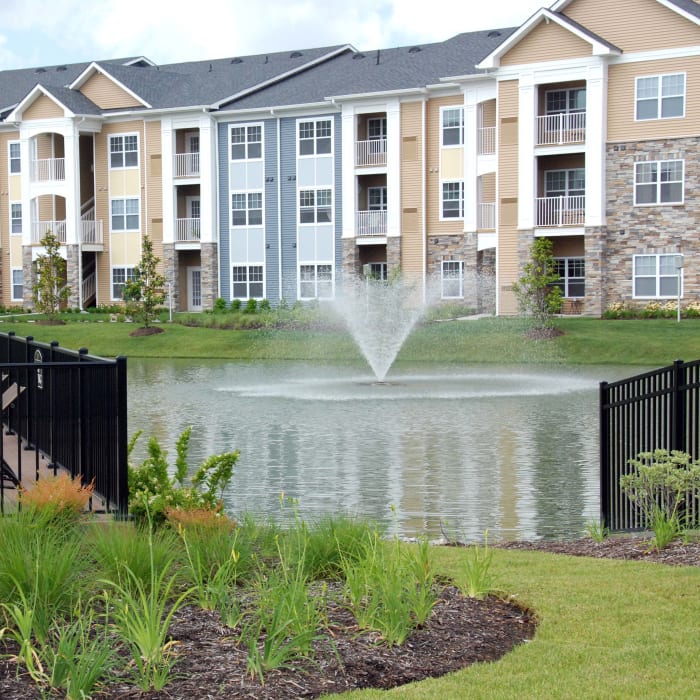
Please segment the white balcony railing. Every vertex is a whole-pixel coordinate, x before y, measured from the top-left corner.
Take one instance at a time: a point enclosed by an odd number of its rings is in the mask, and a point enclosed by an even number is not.
[[[387,234],[387,212],[384,210],[372,210],[368,211],[356,211],[356,236],[383,236]]]
[[[31,181],[35,182],[56,181],[65,181],[65,158],[49,158],[47,159],[34,159],[31,161],[30,174]]]
[[[563,196],[536,198],[536,226],[541,227],[583,226],[585,221],[585,195]]]
[[[486,155],[493,154],[497,151],[495,147],[496,141],[496,126],[491,126],[489,127],[480,127],[478,130],[478,143],[477,147],[479,155]]]
[[[572,112],[547,115],[537,117],[537,145],[557,145],[586,142],[586,112]]]
[[[178,153],[174,155],[174,177],[197,177],[200,173],[200,164],[199,157],[200,155],[197,151],[192,153]]]
[[[96,273],[92,272],[86,277],[82,281],[82,298],[84,302],[93,298],[96,294]]]
[[[54,234],[60,243],[66,243],[66,220],[54,220],[52,221],[46,221],[32,222],[32,228],[31,230],[32,236],[31,240],[32,244],[40,244],[42,240],[49,231]]]
[[[488,203],[478,203],[477,216],[477,228],[480,230],[495,230],[496,206],[495,202]]]
[[[200,218],[180,218],[175,220],[175,238],[176,242],[199,242],[201,238],[201,231]]]
[[[386,165],[387,159],[387,143],[386,139],[372,139],[374,140],[357,141],[355,145],[355,162],[356,166],[382,166]]]
[[[103,220],[98,220],[81,218],[80,225],[80,239],[82,243],[87,244],[99,245],[103,244]]]

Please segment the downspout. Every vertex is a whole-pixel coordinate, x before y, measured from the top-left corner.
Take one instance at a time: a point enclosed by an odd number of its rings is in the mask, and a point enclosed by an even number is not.
[[[281,197],[281,120],[278,115],[276,118],[277,126],[277,221],[278,243],[278,267],[279,293],[278,306],[283,298],[283,279],[282,256],[282,232],[281,228],[282,224],[281,209],[282,204]],[[274,110],[271,109],[271,115],[274,115]]]
[[[423,250],[423,302],[425,303],[427,299],[427,219],[426,204],[427,200],[426,189],[426,172],[427,152],[426,137],[427,133],[426,122],[426,114],[427,108],[425,97],[422,102],[421,127],[421,156],[422,160],[421,185],[421,227]]]
[[[148,178],[146,173],[148,148],[147,143],[147,129],[146,122],[143,120],[143,140],[144,146],[143,150],[144,158],[143,168],[144,188],[144,198],[145,220],[145,224],[141,227],[145,231],[145,235],[149,235],[148,228]],[[143,242],[141,239],[141,251],[143,254]]]

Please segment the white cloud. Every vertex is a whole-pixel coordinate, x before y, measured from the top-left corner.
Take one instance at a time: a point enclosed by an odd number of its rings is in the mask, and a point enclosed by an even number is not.
[[[352,3],[342,0],[268,0],[262,13],[259,3],[248,0],[202,0],[186,7],[164,0],[121,0],[120,4],[108,0],[52,0],[1,0],[0,23],[5,41],[0,43],[0,68],[24,67],[144,54],[159,63],[242,55],[348,43],[364,50],[442,40],[460,32],[518,25],[541,5],[537,0],[501,0],[491,6],[468,0],[450,7],[449,11],[431,12],[430,6],[416,0],[356,0]]]

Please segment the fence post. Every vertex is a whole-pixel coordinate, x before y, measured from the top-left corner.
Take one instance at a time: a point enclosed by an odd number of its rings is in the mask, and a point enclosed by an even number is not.
[[[127,400],[127,358],[119,355],[116,359],[117,385],[117,484],[118,497],[117,501],[118,515],[119,519],[126,519],[128,515],[128,467]]]
[[[601,524],[607,527],[613,527],[610,515],[610,492],[609,485],[610,457],[609,448],[610,436],[608,415],[609,409],[609,383],[604,381],[600,383],[599,416],[600,446],[600,512]]]
[[[686,368],[685,363],[679,359],[674,361],[673,366],[673,408],[672,421],[671,450],[687,451],[686,438],[686,382],[685,378]]]

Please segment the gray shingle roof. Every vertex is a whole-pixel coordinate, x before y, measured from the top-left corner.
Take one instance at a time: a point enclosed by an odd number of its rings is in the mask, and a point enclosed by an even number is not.
[[[222,109],[251,109],[290,105],[318,103],[329,97],[371,93],[379,93],[415,89],[439,83],[441,78],[448,76],[478,74],[475,64],[511,34],[514,28],[460,34],[444,42],[344,54],[300,74],[223,106]]]
[[[693,0],[668,0],[672,4],[676,6],[680,9],[690,14],[699,19],[700,19],[700,6]]]

